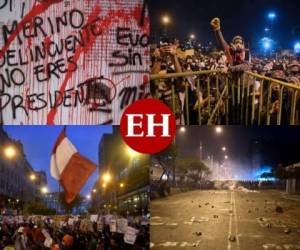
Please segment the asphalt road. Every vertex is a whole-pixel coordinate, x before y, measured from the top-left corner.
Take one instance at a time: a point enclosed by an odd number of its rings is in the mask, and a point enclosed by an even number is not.
[[[287,250],[300,249],[300,198],[286,195],[282,192],[276,191],[254,191],[256,192],[220,190],[220,191],[213,190],[211,191],[194,191],[177,194],[167,198],[151,201],[151,249],[191,249],[216,250],[253,250],[262,249]],[[283,209],[282,213],[275,211],[279,205]]]

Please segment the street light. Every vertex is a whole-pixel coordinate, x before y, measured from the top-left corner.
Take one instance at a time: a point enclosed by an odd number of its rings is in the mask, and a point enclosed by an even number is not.
[[[41,190],[42,193],[44,194],[48,193],[48,188],[46,187],[42,187]]]
[[[123,188],[124,187],[124,183],[120,183],[120,188]]]
[[[225,152],[227,149],[224,145],[222,148],[222,152],[223,150]]]
[[[110,173],[107,172],[103,174],[102,179],[105,183],[110,182],[112,178],[110,174]]]
[[[271,12],[269,13],[268,14],[268,18],[273,21],[276,17],[276,13],[275,12]]]
[[[14,146],[6,146],[4,149],[4,155],[9,159],[11,159],[15,157],[17,153],[16,154],[16,150]]]
[[[169,16],[168,15],[164,15],[163,17],[162,15],[162,22],[166,27],[169,23],[170,25],[171,20]]]
[[[190,34],[190,39],[193,40],[196,38],[195,34],[191,33],[193,34]]]
[[[98,191],[95,189],[93,189],[92,192],[95,193]]]
[[[228,159],[228,155],[226,155],[223,157],[227,160]]]
[[[30,177],[31,182],[32,181],[36,180],[36,175],[35,174],[31,174]]]
[[[102,188],[106,188],[107,187],[107,183],[103,183],[102,186]]]
[[[90,200],[91,199],[91,195],[89,194],[86,196],[87,200]]]

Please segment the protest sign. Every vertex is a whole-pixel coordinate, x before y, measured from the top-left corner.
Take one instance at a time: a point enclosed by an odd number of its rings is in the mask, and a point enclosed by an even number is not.
[[[124,235],[124,241],[125,243],[133,245],[135,242],[137,236],[138,230],[132,227],[127,227],[127,229]]]
[[[115,219],[111,219],[110,222],[110,231],[113,232],[117,232],[117,220]]]
[[[97,222],[98,218],[98,215],[91,215],[90,217],[90,221],[93,222]]]
[[[128,222],[127,219],[123,218],[119,219],[117,219],[117,229],[118,233],[120,233],[125,234],[128,226]]]

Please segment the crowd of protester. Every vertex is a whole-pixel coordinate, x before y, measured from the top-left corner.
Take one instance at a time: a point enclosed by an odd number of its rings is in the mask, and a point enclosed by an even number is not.
[[[151,49],[152,53],[152,63],[151,72],[153,75],[169,73],[180,73],[213,70],[218,70],[218,86],[216,86],[216,73],[167,79],[160,79],[151,82],[151,88],[152,96],[158,98],[170,107],[174,109],[178,124],[186,124],[186,109],[188,104],[189,116],[189,123],[193,125],[207,122],[212,109],[217,102],[221,92],[225,85],[225,78],[229,78],[229,85],[230,90],[236,76],[241,76],[246,71],[256,73],[262,76],[268,77],[300,87],[300,59],[295,56],[276,57],[271,56],[265,57],[254,56],[248,51],[246,60],[237,65],[229,64],[226,52],[222,50],[210,52],[202,52],[198,50],[192,50],[193,53],[182,56],[185,52],[181,50],[181,45],[177,39],[171,42],[159,44]],[[264,87],[263,92],[263,100],[266,100],[268,95],[268,86],[258,78],[251,77],[245,80],[250,84],[249,104],[252,104],[252,95],[255,95],[255,113],[257,118],[259,98],[261,94],[260,90],[262,83]],[[280,107],[279,108],[280,85],[273,81],[272,88],[272,93],[270,106],[271,122],[275,123]],[[290,111],[292,100],[292,93],[291,89],[285,88],[283,94],[282,123],[290,123]],[[218,121],[214,122],[221,124],[225,124],[225,105],[220,105]],[[299,123],[298,115],[299,105],[297,104],[296,112],[297,111],[295,123]],[[199,121],[198,112],[199,104],[201,111],[201,121]],[[174,86],[175,97],[172,101],[172,86]],[[207,89],[207,82],[210,78],[210,89]],[[264,110],[262,112],[266,113],[266,101],[263,106]],[[231,122],[233,125],[236,121],[231,117]],[[188,101],[185,93],[188,88]],[[198,88],[197,84],[198,79],[200,83]]]
[[[77,219],[70,223],[69,222],[70,217],[60,218],[59,221],[55,218],[34,216],[20,219],[20,216],[1,217],[0,232],[0,249],[11,250],[45,250],[49,249],[54,250],[85,250],[89,250],[138,249],[149,249],[149,227],[148,223],[142,223],[145,219],[135,217],[128,220],[128,226],[137,232],[134,242],[130,242],[126,241],[123,233],[113,230],[105,220],[92,222],[87,219]]]

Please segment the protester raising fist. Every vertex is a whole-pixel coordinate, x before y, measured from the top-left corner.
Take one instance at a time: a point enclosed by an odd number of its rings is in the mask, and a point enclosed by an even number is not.
[[[219,18],[217,17],[215,17],[210,23],[213,28],[215,31],[220,30],[221,26],[221,22]]]

